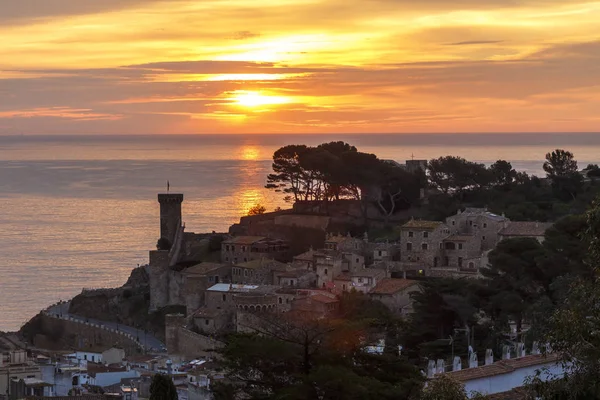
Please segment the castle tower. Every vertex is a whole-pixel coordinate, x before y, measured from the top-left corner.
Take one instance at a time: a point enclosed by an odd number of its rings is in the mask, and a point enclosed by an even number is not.
[[[183,194],[169,193],[158,194],[158,201],[160,205],[160,237],[169,240],[169,243],[173,244],[176,232],[181,227],[182,221],[182,216],[181,205],[183,201]]]

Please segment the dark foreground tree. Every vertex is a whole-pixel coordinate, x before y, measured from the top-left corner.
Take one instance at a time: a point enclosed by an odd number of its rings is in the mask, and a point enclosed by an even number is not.
[[[578,171],[577,162],[574,158],[573,153],[561,149],[557,149],[552,152],[546,154],[546,161],[543,165],[543,169],[547,173],[547,177],[551,180],[553,188],[557,197],[564,200],[569,200],[574,199],[583,187],[583,178]]]
[[[598,377],[600,373],[600,318],[600,281],[598,273],[600,264],[600,200],[597,200],[587,215],[587,239],[589,243],[586,262],[594,269],[594,277],[577,279],[571,284],[565,299],[549,320],[548,329],[545,333],[545,339],[550,345],[553,352],[559,355],[563,367],[567,373],[556,376],[554,380],[548,382],[540,375],[533,377],[529,386],[532,392],[532,398],[545,400],[556,399],[574,400],[595,399],[600,399],[600,381]]]
[[[329,400],[346,399],[387,400],[409,398],[418,394],[422,386],[423,378],[419,370],[397,353],[391,352],[379,355],[366,353],[363,347],[370,342],[370,326],[380,323],[382,309],[362,295],[348,296],[348,304],[342,304],[340,312],[327,318],[318,318],[312,313],[291,311],[284,314],[254,313],[253,329],[257,332],[252,334],[233,334],[222,351],[228,383],[217,384],[215,388],[215,400],[231,399],[242,394],[244,399],[276,399],[297,400],[316,399]],[[358,306],[372,310],[368,316],[363,316],[354,309]]]
[[[156,374],[153,378],[150,387],[150,400],[177,400],[178,396],[176,388],[172,380],[169,376],[162,374]]]

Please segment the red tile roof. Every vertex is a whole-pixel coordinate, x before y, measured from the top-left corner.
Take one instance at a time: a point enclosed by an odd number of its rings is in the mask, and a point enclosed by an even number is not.
[[[552,226],[552,223],[532,222],[527,222],[515,221],[509,223],[507,227],[503,228],[499,233],[501,236],[523,236],[527,237],[538,236],[544,236],[546,230]]]
[[[499,361],[489,365],[449,372],[447,373],[454,379],[461,382],[504,374],[512,372],[517,369],[546,364],[558,361],[559,355],[555,353],[547,355],[530,355],[519,358]]]
[[[389,278],[385,278],[380,280],[376,285],[369,293],[374,294],[382,294],[391,295],[415,285],[418,285],[418,281],[405,279]]]
[[[443,224],[442,222],[438,221],[416,220],[411,220],[405,224],[401,226],[401,229],[421,229],[432,230]]]
[[[237,236],[226,240],[222,243],[229,244],[231,244],[250,245],[260,241],[266,239],[266,237],[258,236]]]
[[[310,300],[315,301],[326,304],[337,303],[338,301],[337,299],[329,297],[323,294],[316,294],[309,297]]]

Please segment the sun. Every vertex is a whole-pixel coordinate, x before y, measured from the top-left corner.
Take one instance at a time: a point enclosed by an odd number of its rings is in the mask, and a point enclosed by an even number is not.
[[[281,96],[275,96],[252,91],[236,91],[232,97],[233,103],[240,106],[249,107],[258,107],[266,105],[270,105],[281,104],[289,103],[289,99],[285,97]]]

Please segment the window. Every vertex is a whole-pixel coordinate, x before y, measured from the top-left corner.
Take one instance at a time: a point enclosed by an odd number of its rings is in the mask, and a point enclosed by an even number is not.
[[[222,301],[225,302],[226,302],[226,294],[222,294]]]
[[[358,242],[355,242],[354,247],[356,249],[360,248],[359,247]]]
[[[87,360],[87,354],[84,354],[84,360]]]
[[[226,245],[225,248],[226,251],[229,251],[230,250],[230,246],[228,245]]]
[[[359,258],[356,258],[356,263],[359,263]]]
[[[483,228],[487,228],[487,223],[483,223]]]
[[[462,267],[463,263],[463,259],[464,258],[460,257],[458,259],[458,266],[461,267]]]
[[[458,244],[458,249],[461,250],[463,249],[463,244],[461,243]]]
[[[378,256],[382,256],[382,252],[380,249],[378,252]]]
[[[247,278],[248,274],[248,270],[246,269],[244,269],[244,276],[246,276]]]
[[[232,244],[231,249],[232,252],[235,251],[235,246],[233,245]]]
[[[412,251],[412,243],[407,243],[406,247],[407,251]]]
[[[247,262],[247,258],[245,256],[244,258],[244,262]]]
[[[426,243],[422,243],[422,250],[428,250],[428,244]]]
[[[209,319],[205,319],[205,325],[209,325],[210,322]]]
[[[428,233],[430,232],[423,232],[423,238],[428,238]]]
[[[246,252],[246,246],[242,246],[242,252]]]
[[[363,283],[363,278],[358,278],[358,283]]]
[[[444,245],[443,247],[443,242],[440,242],[439,244],[439,248],[442,249],[443,249]]]
[[[453,219],[452,221],[452,225],[454,226],[455,225],[455,221]]]
[[[473,262],[469,262],[468,266],[470,269],[474,269],[474,264]]]
[[[485,241],[486,240],[486,236],[482,236],[482,240]]]
[[[95,361],[95,357],[93,354],[91,357],[91,361],[94,362]]]
[[[415,234],[411,231],[408,232],[408,237],[412,238],[414,235]]]
[[[346,291],[346,286],[347,285],[343,284],[343,291]]]
[[[328,269],[324,269],[324,275],[327,275],[328,273]]]
[[[214,279],[213,276],[209,276],[208,281],[212,283]],[[234,269],[234,273],[235,275],[235,271]]]
[[[472,226],[473,226],[473,221],[469,221],[469,225]]]
[[[279,304],[283,304],[283,300],[280,296],[278,299]]]

